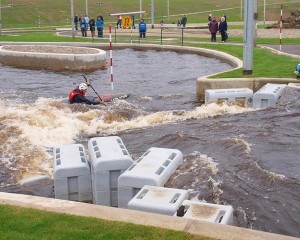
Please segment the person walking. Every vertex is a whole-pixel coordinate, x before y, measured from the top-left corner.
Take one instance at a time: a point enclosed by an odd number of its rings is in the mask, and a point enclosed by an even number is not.
[[[92,38],[96,37],[95,36],[95,21],[93,17],[91,17],[89,21],[89,24]]]
[[[79,20],[77,15],[75,15],[74,20],[74,22],[75,30],[78,31],[78,24]]]
[[[145,24],[144,19],[141,19],[141,22],[139,24],[139,28],[140,38],[142,38],[142,36],[145,40],[147,28],[146,22]]]
[[[221,34],[221,41],[224,42],[226,41],[227,37],[227,22],[225,20],[225,16],[224,18],[222,15],[221,20],[219,24],[219,31]]]
[[[97,16],[96,24],[98,35],[99,38],[103,38],[103,30],[104,20],[102,16],[100,15]]]
[[[209,30],[211,34],[211,42],[216,42],[216,35],[218,31],[218,22],[217,22],[215,17],[212,17],[212,19],[209,23]]]
[[[185,14],[182,18],[181,23],[183,28],[187,27],[186,26],[187,20],[187,18]]]

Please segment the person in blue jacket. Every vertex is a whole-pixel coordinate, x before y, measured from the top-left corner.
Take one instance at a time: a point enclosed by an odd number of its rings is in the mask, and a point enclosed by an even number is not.
[[[297,78],[300,78],[300,64],[297,64],[296,67],[295,72],[293,73],[295,73]]]
[[[145,38],[146,36],[147,26],[145,22],[144,23],[144,19],[141,19],[141,22],[139,24],[139,28],[140,38],[143,38],[141,37]]]
[[[103,15],[98,15],[97,17],[96,24],[98,35],[98,37],[103,38],[103,30],[104,20],[102,16]]]
[[[219,24],[219,31],[221,34],[221,38],[222,42],[225,42],[227,39],[227,22],[225,21],[225,17],[222,16]]]

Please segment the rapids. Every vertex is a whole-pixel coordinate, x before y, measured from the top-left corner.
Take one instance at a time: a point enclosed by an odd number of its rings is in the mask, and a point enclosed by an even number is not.
[[[1,85],[0,104],[0,190],[40,196],[53,197],[53,180],[44,179],[35,185],[18,185],[20,181],[32,176],[45,174],[53,178],[52,154],[51,149],[59,144],[81,143],[86,146],[89,139],[96,136],[118,135],[122,139],[134,161],[150,147],[177,148],[184,154],[184,161],[169,180],[165,187],[190,189],[190,198],[213,203],[232,205],[235,209],[234,216],[235,225],[269,232],[300,237],[300,98],[300,90],[287,88],[279,104],[275,107],[259,110],[236,104],[203,104],[196,96],[196,78],[202,76],[231,69],[230,66],[217,60],[192,54],[180,54],[172,52],[140,51],[125,49],[114,51],[114,93],[132,93],[128,99],[114,101],[106,107],[92,108],[81,105],[67,105],[62,101],[77,84],[85,81],[79,73],[57,73],[45,71],[27,70],[0,66]],[[109,80],[109,69],[86,74],[99,94],[111,92],[111,84]],[[93,95],[91,88],[88,94]]]

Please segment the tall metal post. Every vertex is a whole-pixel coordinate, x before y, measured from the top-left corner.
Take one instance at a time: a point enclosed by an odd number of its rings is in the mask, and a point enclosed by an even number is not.
[[[154,0],[151,0],[151,24],[153,30],[154,27]]]
[[[264,13],[264,25],[265,27],[266,15],[266,0],[264,0],[264,11],[263,9]]]
[[[88,16],[88,0],[84,1],[86,2],[86,16]]]
[[[255,48],[256,46],[257,30],[258,18],[258,11],[257,4],[257,0],[253,0],[253,4],[254,10],[253,8],[254,14],[254,38],[253,42]]]
[[[241,10],[240,8],[241,13],[240,11],[240,18],[242,22],[243,18],[243,0],[241,0],[240,6]]]
[[[75,32],[74,19],[74,0],[71,0],[71,15],[72,29],[72,37],[74,40],[75,36]]]
[[[2,18],[1,14],[2,10],[1,4],[1,0],[0,1],[0,37],[2,34]]]
[[[140,12],[142,12],[142,0],[140,0]],[[140,13],[140,21],[142,18],[142,13]]]
[[[171,1],[167,0],[167,14],[168,24],[169,22],[170,10],[169,12],[170,8],[170,2]]]
[[[254,25],[253,27],[254,21],[254,10],[253,1],[251,0],[245,0],[244,3],[244,29],[243,50],[243,75],[252,75],[253,65],[253,33]]]

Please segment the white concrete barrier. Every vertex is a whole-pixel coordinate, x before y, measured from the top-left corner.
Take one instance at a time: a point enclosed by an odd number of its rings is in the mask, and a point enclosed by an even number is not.
[[[140,190],[140,189],[146,185],[163,187],[164,185],[177,168],[183,161],[183,157],[182,153],[178,150],[174,149],[160,148],[156,148],[152,147],[147,151],[132,165],[119,177],[118,188],[118,206],[120,207],[127,208],[128,203]]]
[[[110,136],[108,137],[98,137],[90,139],[88,143],[88,150],[90,158],[91,164],[92,187],[93,191],[93,203],[103,205],[117,207],[118,205],[118,179],[121,174],[129,167],[134,163],[126,148],[123,142],[120,137],[114,136]]]
[[[298,83],[289,83],[288,86],[291,87],[296,88],[300,88],[300,82]]]
[[[220,205],[194,201],[189,200],[185,200],[184,202],[183,200],[182,206],[184,206],[183,213],[183,218],[188,218],[190,219],[206,221],[216,223],[231,225],[233,222],[233,210],[232,206],[228,205]],[[177,216],[177,213],[174,215]]]
[[[253,108],[266,108],[271,106],[275,106],[281,95],[284,88],[285,88],[286,84],[274,84],[268,83],[265,85],[260,89],[256,92],[254,93],[253,98]]]
[[[69,200],[84,202],[88,202],[92,201],[92,195],[91,180],[90,167],[86,157],[85,149],[83,145],[79,144],[72,144],[68,145],[62,145],[58,146],[53,150],[54,160],[54,186],[55,198]]]
[[[250,105],[252,105],[253,99],[253,92],[251,89],[247,88],[231,88],[227,89],[211,89],[205,90],[205,103],[209,103],[218,101],[222,100],[223,101],[233,101],[246,103]]]
[[[188,196],[188,191],[186,190],[170,188],[151,186],[145,185],[128,203],[128,209],[138,210],[142,211],[155,213],[173,216],[176,212],[179,207],[182,203]]]

